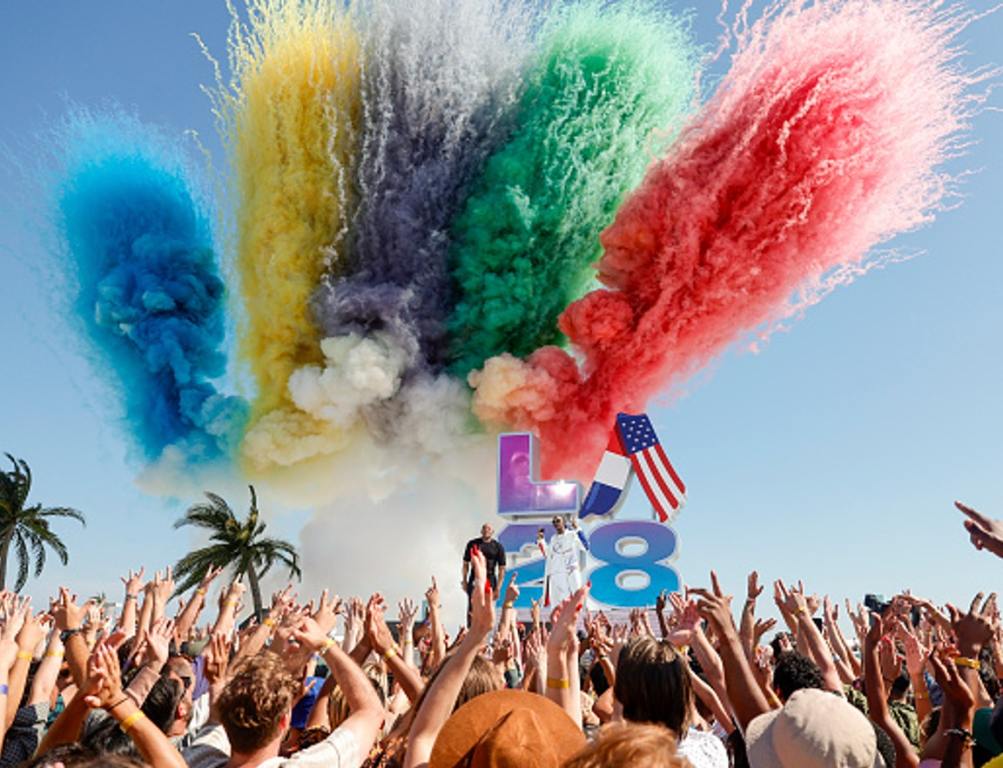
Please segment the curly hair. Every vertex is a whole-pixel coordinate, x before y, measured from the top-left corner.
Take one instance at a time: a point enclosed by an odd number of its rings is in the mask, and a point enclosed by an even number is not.
[[[690,764],[676,753],[676,740],[671,731],[661,725],[624,723],[604,729],[599,739],[586,747],[564,764],[564,768],[617,768],[621,766],[644,766],[648,768],[682,768]]]
[[[784,703],[796,691],[804,689],[821,689],[825,687],[821,671],[817,664],[810,659],[794,651],[789,651],[780,654],[776,662],[773,677],[773,684],[780,698]]]
[[[621,652],[617,666],[614,687],[615,698],[622,704],[624,719],[633,722],[661,724],[668,728],[678,737],[685,734],[693,719],[694,704],[692,688],[686,661],[667,640],[660,641],[650,637],[640,637],[628,644]]]
[[[246,661],[227,684],[218,702],[221,723],[235,752],[246,754],[257,750],[274,740],[278,736],[281,717],[289,712],[300,690],[300,683],[286,668],[283,661],[276,654],[268,652],[260,654]]]

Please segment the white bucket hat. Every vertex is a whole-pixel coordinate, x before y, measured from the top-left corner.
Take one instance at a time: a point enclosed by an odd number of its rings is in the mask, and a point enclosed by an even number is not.
[[[877,748],[877,741],[873,727],[864,715],[839,695],[816,689],[804,689],[793,693],[783,708],[759,716],[749,724],[746,735],[747,754],[751,768],[884,768],[885,764]]]

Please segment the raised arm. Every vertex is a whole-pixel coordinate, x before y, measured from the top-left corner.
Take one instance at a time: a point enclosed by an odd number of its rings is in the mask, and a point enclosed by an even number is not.
[[[436,737],[455,706],[456,699],[473,662],[494,626],[495,614],[493,601],[486,575],[486,565],[483,555],[474,551],[471,556],[471,563],[474,573],[474,587],[471,600],[471,624],[468,632],[453,654],[445,662],[442,670],[426,693],[423,703],[417,712],[409,735],[407,752],[403,768],[424,768],[428,764]]]
[[[121,675],[117,654],[106,644],[99,642],[91,656],[89,679],[100,681],[91,687],[95,691],[86,697],[89,706],[105,708],[118,722],[121,729],[129,735],[147,764],[153,768],[186,768],[186,764],[178,751],[159,727],[149,720],[132,699],[122,692]]]
[[[809,605],[809,598],[805,593],[802,585],[789,590],[785,606],[787,610],[797,620],[799,634],[803,639],[808,651],[808,655],[820,668],[826,689],[836,693],[842,693],[842,683],[832,657],[831,650],[813,620],[813,615],[817,605]]]
[[[416,670],[404,660],[384,619],[385,604],[381,595],[376,594],[370,601],[367,612],[366,623],[366,634],[370,645],[376,653],[380,655],[410,701],[415,702],[424,689],[424,683]]]
[[[362,670],[337,644],[311,616],[302,620],[294,635],[298,642],[322,655],[334,679],[343,693],[350,712],[349,717],[338,727],[353,733],[361,755],[368,755],[378,736],[384,720],[384,710],[368,678]]]
[[[730,610],[730,596],[724,595],[716,578],[712,578],[713,591],[691,588],[690,592],[700,598],[697,608],[701,616],[711,623],[717,633],[720,644],[718,649],[723,663],[728,695],[739,725],[744,731],[755,717],[770,711],[770,706],[759,686],[746,656]]]
[[[117,625],[125,634],[127,638],[136,635],[137,613],[137,604],[139,596],[143,589],[143,577],[146,569],[142,567],[135,573],[130,569],[127,577],[121,577],[125,592],[122,610],[119,616]]]
[[[228,634],[232,633],[236,623],[236,615],[241,597],[246,589],[240,581],[234,581],[223,594],[217,618],[210,632]]]
[[[214,567],[210,566],[181,612],[177,617],[175,624],[175,632],[179,642],[185,642],[189,638],[192,628],[196,625],[199,616],[204,607],[206,595],[212,583],[222,572],[222,567]]]
[[[580,727],[582,720],[578,655],[577,621],[584,604],[588,589],[587,585],[580,588],[562,602],[553,612],[551,632],[547,644],[547,667],[546,696],[563,708],[575,723]]]
[[[881,669],[878,647],[884,636],[884,624],[881,617],[875,616],[871,627],[865,639],[863,659],[865,690],[868,706],[868,713],[871,720],[886,732],[894,744],[896,753],[896,768],[916,768],[919,764],[919,760],[911,744],[890,713],[887,701],[887,693]]]
[[[433,575],[431,585],[425,594],[429,612],[429,621],[432,647],[431,654],[431,664],[433,669],[437,668],[444,660],[446,652],[445,634],[441,619],[441,606],[439,592],[435,578]]]
[[[757,598],[761,595],[763,588],[758,582],[758,571],[752,571],[749,575],[747,581],[747,596],[743,608],[741,616],[739,634],[747,656],[751,661],[754,657],[755,639],[755,613]]]

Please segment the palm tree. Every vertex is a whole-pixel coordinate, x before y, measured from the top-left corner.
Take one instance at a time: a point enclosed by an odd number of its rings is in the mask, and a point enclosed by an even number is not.
[[[74,519],[85,525],[84,514],[75,509],[67,507],[44,507],[40,504],[27,505],[32,482],[31,470],[23,459],[16,459],[8,453],[7,457],[13,466],[12,472],[0,470],[0,589],[6,588],[8,558],[13,545],[18,561],[18,573],[14,589],[19,592],[27,580],[33,558],[35,578],[40,577],[46,562],[46,547],[51,548],[57,555],[64,566],[68,563],[68,551],[61,539],[51,530],[48,518],[66,517]]]
[[[249,514],[243,522],[238,519],[226,501],[215,493],[205,492],[208,503],[195,504],[188,509],[184,517],[175,522],[175,528],[192,525],[210,530],[211,544],[191,552],[182,558],[174,568],[174,575],[179,581],[178,594],[198,584],[211,567],[233,567],[234,579],[247,575],[256,616],[262,620],[262,604],[259,581],[277,561],[289,566],[290,574],[298,579],[302,576],[298,563],[298,555],[291,544],[283,540],[262,537],[267,525],[259,520],[255,488],[249,485],[251,498]]]

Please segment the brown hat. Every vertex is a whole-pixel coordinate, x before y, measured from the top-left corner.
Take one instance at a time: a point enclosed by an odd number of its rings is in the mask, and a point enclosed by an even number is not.
[[[458,709],[443,726],[435,742],[428,768],[453,768],[467,764],[473,768],[522,768],[527,765],[542,768],[557,768],[585,745],[585,738],[581,730],[559,706],[545,697],[525,691],[500,690],[478,696]]]

